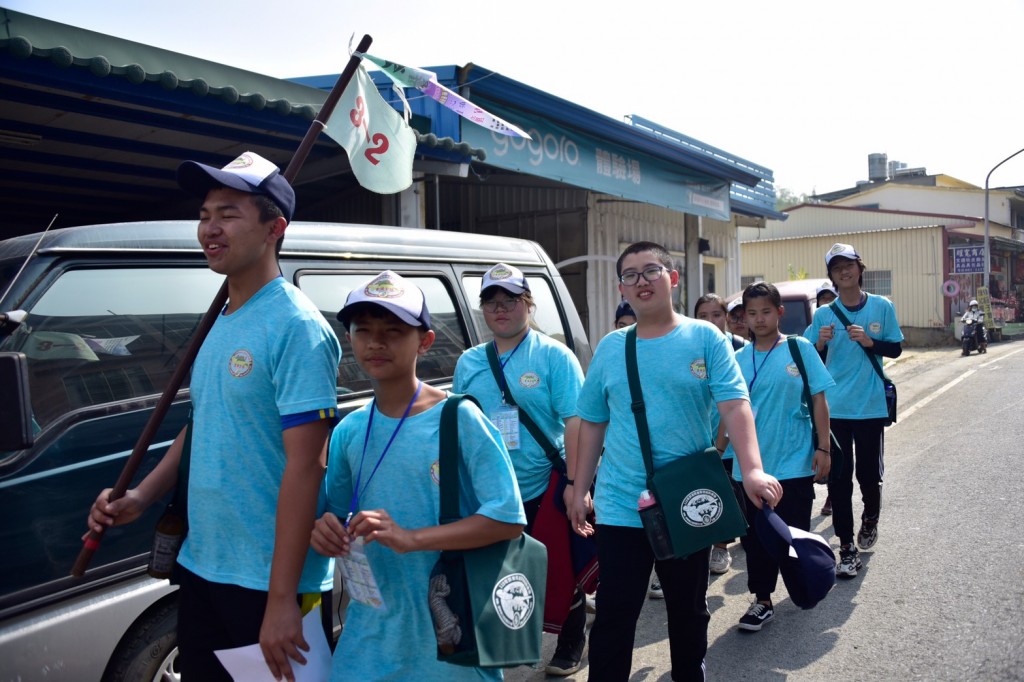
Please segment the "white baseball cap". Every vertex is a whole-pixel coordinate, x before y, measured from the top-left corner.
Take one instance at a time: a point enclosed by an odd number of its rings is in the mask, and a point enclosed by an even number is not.
[[[431,321],[423,293],[419,288],[393,271],[387,270],[354,289],[349,293],[344,306],[336,316],[348,330],[353,315],[361,304],[372,304],[377,305],[392,313],[403,322],[414,327],[431,328]]]
[[[500,287],[511,294],[518,296],[531,289],[529,285],[521,271],[513,266],[502,263],[498,263],[492,267],[484,274],[481,287],[481,294],[492,286]]]
[[[825,256],[826,266],[828,267],[832,260],[837,257],[846,258],[852,260],[858,260],[860,257],[852,245],[841,243],[836,243],[828,250]]]
[[[817,288],[815,293],[816,297],[820,297],[821,294],[827,292],[832,294],[838,298],[838,294],[835,289],[829,281],[825,281],[819,286]]]
[[[295,195],[294,190],[275,164],[255,153],[247,151],[225,166],[219,169],[194,161],[185,161],[177,168],[177,179],[180,186],[189,193],[204,199],[210,190],[222,186],[246,193],[267,195],[280,209],[287,221],[291,222],[295,208]]]
[[[743,300],[741,295],[728,304],[727,309],[727,313],[732,313],[735,308],[742,306]]]

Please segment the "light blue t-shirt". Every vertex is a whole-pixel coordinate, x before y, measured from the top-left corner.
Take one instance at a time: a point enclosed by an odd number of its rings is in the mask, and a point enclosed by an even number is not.
[[[517,349],[499,355],[500,362],[505,362],[504,375],[510,392],[522,411],[526,411],[564,457],[565,420],[576,415],[578,395],[583,382],[583,372],[574,354],[564,345],[541,333],[529,331]],[[502,404],[501,392],[493,374],[487,356],[487,344],[481,344],[463,353],[454,371],[453,393],[471,393],[480,403],[485,415],[492,415]],[[523,500],[531,500],[542,495],[548,486],[552,463],[524,425],[520,422],[520,447],[510,452]]]
[[[846,333],[845,326],[837,317],[830,306],[841,306],[844,314],[851,324],[861,326],[872,339],[890,342],[902,342],[904,337],[897,321],[893,304],[884,297],[866,294],[866,300],[862,308],[852,313],[837,299],[829,305],[817,308],[806,336],[812,344],[816,342],[821,328],[831,324],[835,325],[833,338],[827,345],[826,366],[837,384],[826,392],[832,418],[857,420],[883,418],[888,415],[883,384],[863,348]],[[879,363],[884,363],[884,358],[878,356]]]
[[[274,542],[278,495],[286,461],[281,426],[281,416],[337,407],[337,372],[342,350],[334,333],[312,301],[280,276],[271,281],[233,314],[219,316],[201,347],[192,370],[191,389],[194,417],[188,493],[189,531],[178,560],[187,569],[209,581],[236,585],[255,590],[268,590]],[[299,592],[317,592],[332,587],[332,563],[310,549],[299,584]]]
[[[386,606],[380,610],[352,601],[348,608],[344,629],[334,656],[331,680],[416,680],[446,682],[503,678],[500,669],[488,670],[454,665],[436,661],[436,641],[428,600],[429,576],[441,552],[421,551],[399,554],[374,542],[364,547]],[[344,520],[349,511],[356,478],[360,479],[358,510],[384,509],[402,528],[413,529],[435,526],[439,523],[440,503],[438,452],[442,402],[425,412],[407,418],[371,479],[371,474],[400,419],[385,416],[370,405],[348,415],[335,430],[330,442],[327,477],[328,510]],[[460,446],[460,509],[463,517],[477,513],[500,522],[526,524],[526,520],[511,462],[497,430],[472,402],[462,401],[458,411]],[[364,459],[363,448],[371,409],[375,409],[370,437]]]
[[[658,469],[678,457],[701,452],[713,445],[710,414],[715,403],[737,399],[748,400],[748,394],[729,342],[719,329],[706,321],[683,318],[679,325],[667,334],[658,338],[637,340],[637,360],[651,441],[654,468]],[[646,473],[632,410],[625,360],[626,328],[609,333],[601,340],[588,371],[579,399],[578,412],[581,418],[594,423],[608,423],[604,443],[605,448],[595,490],[595,510],[598,524],[641,528],[637,507],[638,496],[646,487]]]
[[[752,343],[737,352],[737,361],[748,387],[762,462],[763,470],[779,480],[813,476],[813,457],[816,446],[811,434],[811,406],[804,404],[803,381],[786,339],[782,339],[772,350],[764,352],[757,351]],[[822,392],[835,384],[812,344],[802,337],[795,337],[805,367],[812,396]],[[737,466],[732,473],[734,480],[742,481],[742,474]],[[731,444],[726,452],[734,451]]]
[[[725,332],[731,347],[735,353],[747,346],[748,342],[740,337],[736,336],[730,332]],[[716,403],[712,409],[711,419],[712,429],[712,438],[716,437],[720,424],[720,415]],[[735,458],[735,451],[731,448],[727,447],[726,451],[722,455],[722,460],[731,460]],[[739,345],[739,350],[735,347]]]

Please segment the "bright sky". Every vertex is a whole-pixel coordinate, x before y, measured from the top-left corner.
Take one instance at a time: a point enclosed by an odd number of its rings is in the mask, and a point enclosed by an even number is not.
[[[557,0],[496,2],[303,0],[145,0],[0,0],[7,8],[278,77],[340,73],[346,60],[350,36],[372,35],[371,54],[411,66],[475,64],[614,118],[634,113],[773,170],[777,186],[798,193],[827,192],[852,186],[868,176],[867,155],[873,153],[982,186],[989,169],[1024,146],[1024,88],[1019,84],[1024,0],[861,0],[857,3],[822,0],[753,1],[635,0],[628,2]],[[1023,153],[992,174],[990,186],[1024,185]]]

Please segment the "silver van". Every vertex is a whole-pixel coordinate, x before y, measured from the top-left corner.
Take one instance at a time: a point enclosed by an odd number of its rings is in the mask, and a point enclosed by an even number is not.
[[[68,575],[81,548],[87,512],[99,491],[114,484],[164,386],[180,361],[197,326],[223,280],[208,269],[197,242],[195,221],[89,225],[0,241],[0,519],[0,545],[6,547],[0,566],[0,681],[178,680],[175,664],[176,595],[173,586],[145,574],[153,529],[163,504],[156,504],[134,524],[109,530],[83,579]],[[282,273],[316,303],[342,340],[344,351],[338,377],[338,402],[343,414],[370,399],[370,384],[355,363],[335,314],[354,285],[387,268],[417,282],[426,296],[438,340],[418,365],[421,378],[441,388],[449,387],[457,359],[466,348],[490,339],[477,305],[482,274],[497,261],[515,265],[525,272],[538,305],[533,327],[567,344],[587,367],[592,352],[563,280],[540,246],[530,241],[461,233],[355,225],[296,223],[288,227],[280,260]],[[155,438],[137,480],[150,471],[186,421],[190,396],[186,381]]]

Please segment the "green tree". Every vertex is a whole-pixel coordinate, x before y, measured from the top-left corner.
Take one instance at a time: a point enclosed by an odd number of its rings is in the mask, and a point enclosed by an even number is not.
[[[787,274],[789,280],[804,280],[808,278],[809,274],[806,269],[802,267],[798,270],[791,264],[787,264]]]
[[[777,188],[777,197],[775,206],[777,210],[781,211],[787,208],[804,203],[808,203],[810,200],[808,194],[798,194],[791,190],[786,188]]]

